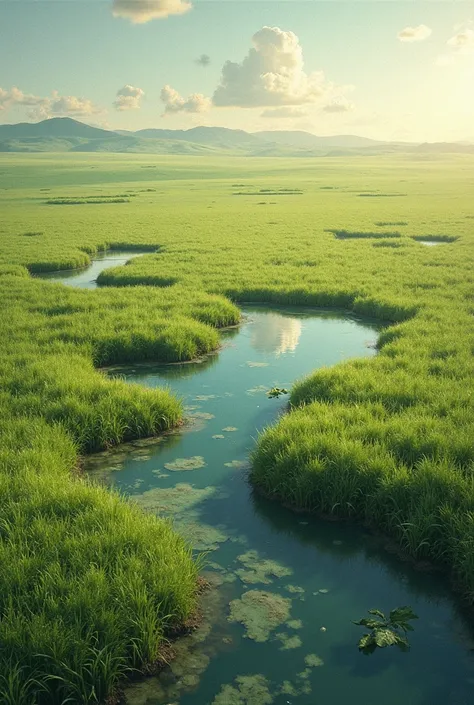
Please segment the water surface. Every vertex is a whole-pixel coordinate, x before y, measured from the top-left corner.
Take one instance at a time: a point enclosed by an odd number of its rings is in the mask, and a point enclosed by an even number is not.
[[[205,597],[203,628],[176,643],[178,657],[161,676],[130,685],[126,693],[129,705],[263,705],[267,704],[344,705],[472,705],[474,688],[473,641],[446,583],[439,575],[418,572],[385,551],[379,539],[352,524],[323,522],[314,517],[293,513],[254,494],[247,480],[247,459],[258,432],[285,410],[286,398],[268,399],[265,392],[273,386],[290,387],[295,380],[318,367],[332,365],[348,357],[373,356],[378,326],[342,315],[297,310],[244,307],[245,324],[223,334],[223,350],[199,363],[121,369],[128,382],[154,387],[167,385],[185,401],[189,422],[186,427],[155,442],[139,441],[116,451],[89,457],[87,468],[92,475],[126,493],[146,509],[170,517],[198,551],[207,551],[207,574],[216,587]],[[359,654],[356,644],[363,631],[350,623],[375,607],[387,611],[399,605],[411,605],[420,618],[411,639],[412,650],[406,655],[389,648],[369,657]]]
[[[121,266],[131,259],[145,253],[140,251],[134,250],[109,250],[95,254],[91,264],[88,267],[79,269],[54,271],[35,274],[36,277],[80,288],[92,289],[97,287],[96,279],[101,272],[112,267]]]

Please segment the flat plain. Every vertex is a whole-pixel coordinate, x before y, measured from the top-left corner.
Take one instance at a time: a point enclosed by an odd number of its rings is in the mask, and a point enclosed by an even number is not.
[[[164,634],[193,613],[198,566],[188,547],[163,520],[143,514],[120,496],[90,483],[80,474],[80,455],[131,439],[153,435],[179,423],[183,413],[180,403],[168,390],[151,390],[108,379],[99,368],[129,362],[191,360],[219,347],[219,328],[239,322],[239,302],[262,302],[337,309],[391,324],[380,334],[376,358],[349,361],[314,373],[293,386],[290,412],[258,438],[249,478],[257,489],[298,509],[353,518],[388,534],[406,555],[444,565],[466,600],[474,601],[474,445],[473,358],[474,344],[474,165],[472,156],[393,156],[307,159],[191,158],[132,155],[14,155],[0,155],[1,413],[0,491],[2,499],[0,584],[1,692],[6,702],[18,705],[75,701],[101,702],[129,669],[155,660]],[[125,248],[149,251],[124,266],[102,272],[96,291],[82,291],[35,279],[34,273],[86,266],[97,251]]]

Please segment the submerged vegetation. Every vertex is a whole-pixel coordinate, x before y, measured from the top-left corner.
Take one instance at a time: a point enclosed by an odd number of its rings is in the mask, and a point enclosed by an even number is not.
[[[474,413],[472,397],[474,321],[473,295],[474,237],[468,214],[473,183],[471,156],[420,160],[404,157],[329,159],[314,165],[293,160],[247,161],[124,156],[58,155],[1,155],[0,294],[4,310],[0,326],[2,355],[0,489],[2,496],[0,627],[0,694],[7,702],[23,705],[98,702],[110,694],[122,674],[155,659],[166,628],[186,618],[194,608],[197,569],[187,546],[163,520],[147,515],[118,496],[85,481],[77,470],[79,455],[156,433],[180,422],[182,405],[166,390],[149,390],[105,377],[97,367],[141,361],[184,362],[219,348],[218,328],[238,323],[240,313],[232,301],[336,308],[392,323],[380,336],[376,359],[348,361],[313,374],[292,388],[290,412],[258,439],[250,479],[261,492],[299,509],[357,519],[381,530],[412,558],[439,562],[451,570],[464,596],[474,601]],[[231,620],[244,625],[250,638],[261,642],[290,619],[290,598],[251,589],[231,604]],[[97,251],[124,247],[150,250],[150,254],[100,274],[98,290],[80,291],[34,279],[32,273],[85,267]],[[286,569],[248,552],[240,557],[242,577],[251,585],[258,574],[270,582]],[[115,207],[94,208],[86,199],[99,204],[105,186],[141,196]],[[170,509],[162,489],[142,494],[140,505],[159,515]],[[185,484],[168,491],[170,501],[193,505],[200,490]],[[223,530],[204,536],[189,527],[196,546],[213,547],[228,538]],[[246,682],[239,682],[219,696],[222,703],[230,692],[238,703],[250,701]],[[48,188],[59,203],[76,202],[76,208],[47,208],[41,189]],[[296,636],[279,631],[282,647],[297,644]],[[255,196],[295,195],[258,204]],[[234,199],[230,185],[238,179],[242,192]],[[447,243],[442,247],[423,247],[429,239]],[[249,393],[269,392],[256,386]],[[242,460],[226,463],[238,469]],[[281,692],[293,692],[291,682]]]

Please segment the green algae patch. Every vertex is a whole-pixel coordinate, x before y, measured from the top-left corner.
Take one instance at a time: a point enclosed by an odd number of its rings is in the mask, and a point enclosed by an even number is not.
[[[198,395],[194,397],[194,400],[200,402],[204,402],[218,398],[218,396],[213,394],[209,394],[211,395]]]
[[[234,460],[233,460],[225,463],[223,464],[227,467],[238,469],[250,468],[250,465],[248,461]]]
[[[254,387],[247,390],[246,391],[247,394],[251,395],[261,393],[267,393],[268,389],[265,385],[259,385]]]
[[[323,666],[324,662],[320,657],[313,653],[309,653],[311,654],[306,655],[304,660],[306,665],[311,668]]]
[[[293,619],[295,620],[289,620],[286,624],[287,627],[296,630],[300,629],[304,626],[302,621],[298,619]]]
[[[212,551],[217,549],[221,543],[225,542],[229,539],[229,535],[223,530],[226,528],[220,525],[216,526],[209,525],[198,521],[191,521],[185,518],[178,518],[175,522],[174,526],[178,531],[193,547],[196,551]]]
[[[193,470],[201,468],[206,466],[206,462],[202,456],[194,456],[187,458],[178,458],[171,462],[165,463],[164,467],[168,470],[175,472]]]
[[[270,705],[273,701],[273,696],[270,691],[270,682],[261,674],[252,675],[238,676],[235,680],[233,685],[227,684],[223,686],[217,696],[213,700],[211,705]]]
[[[203,420],[201,421],[211,420],[215,418],[216,417],[212,414],[207,412],[198,411],[196,411],[189,414],[189,415],[192,419]]]
[[[298,594],[300,595],[304,593],[305,592],[304,588],[290,584],[289,584],[285,586],[285,589],[289,592],[296,595]]]
[[[197,488],[190,484],[186,483],[179,483],[171,488],[155,488],[148,490],[142,494],[133,496],[134,501],[139,504],[142,508],[155,513],[173,515],[187,511],[216,494],[216,488],[211,486],[203,489]]]
[[[280,641],[282,645],[281,644],[280,650],[289,650],[301,647],[302,646],[302,642],[301,638],[297,635],[290,635],[286,633],[282,632],[275,635],[276,639]]]
[[[266,362],[257,362],[247,361],[247,366],[251,368],[261,368],[268,367],[270,363]]]
[[[212,436],[212,439],[219,440],[225,439],[225,436],[221,434],[216,434]]]
[[[230,610],[229,621],[241,623],[246,628],[246,637],[258,642],[266,642],[269,638],[271,632],[289,619],[291,605],[291,600],[276,594],[265,591],[252,590],[244,593],[241,598],[230,602]]]
[[[245,553],[238,556],[237,559],[244,567],[235,571],[236,574],[244,584],[269,584],[273,582],[273,578],[280,578],[289,576],[294,572],[290,569],[275,561],[268,559],[261,558],[256,550],[250,550]]]
[[[228,426],[221,429],[225,432],[234,432],[238,431],[238,428],[233,426]]]

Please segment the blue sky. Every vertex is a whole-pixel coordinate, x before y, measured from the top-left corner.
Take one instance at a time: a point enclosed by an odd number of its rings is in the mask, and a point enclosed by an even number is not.
[[[385,0],[315,1],[194,0],[192,8],[186,8],[187,0],[148,0],[146,15],[139,0],[0,0],[0,123],[64,115],[118,129],[138,129],[146,127],[186,128],[201,124],[247,129],[304,129],[319,134],[352,133],[382,139],[428,141],[474,139],[474,2]],[[222,81],[222,69],[227,60],[234,63]],[[206,67],[195,62],[203,54],[210,58]]]

